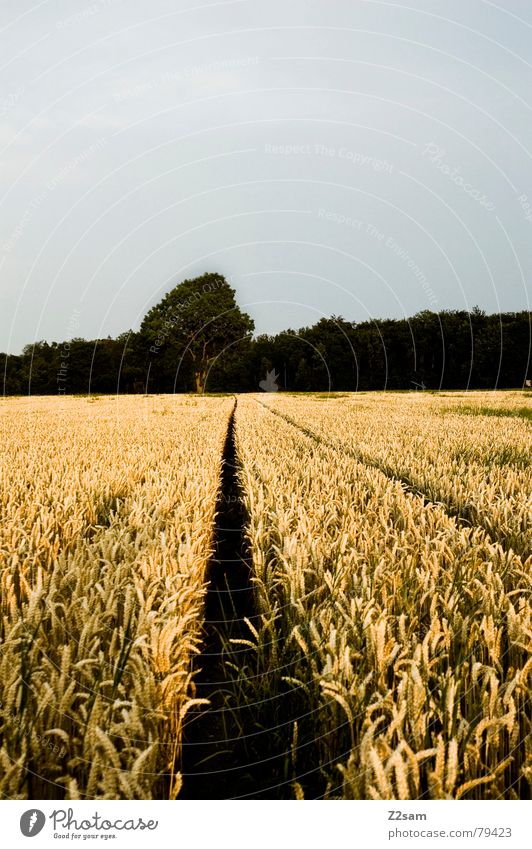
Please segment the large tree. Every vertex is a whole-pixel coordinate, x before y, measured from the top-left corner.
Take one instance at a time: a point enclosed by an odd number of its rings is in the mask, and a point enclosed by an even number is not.
[[[153,362],[161,353],[176,373],[191,364],[196,392],[203,394],[210,369],[222,358],[234,359],[236,349],[243,344],[246,348],[255,325],[250,316],[240,310],[235,299],[235,291],[221,274],[207,273],[199,277],[183,281],[166,294],[161,301],[148,312],[142,323],[140,331],[148,346]]]

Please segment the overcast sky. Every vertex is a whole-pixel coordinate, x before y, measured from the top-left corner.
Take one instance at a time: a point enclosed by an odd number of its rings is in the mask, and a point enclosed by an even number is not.
[[[528,0],[466,0],[390,2],[363,0],[239,0],[205,3],[199,0],[3,0],[0,4],[0,164],[0,350],[16,353],[35,339],[99,338],[138,327],[144,312],[179,280],[213,270],[225,274],[236,288],[239,302],[255,319],[257,333],[306,326],[332,313],[358,322],[371,317],[402,317],[423,309],[482,308],[490,312],[527,309],[532,266],[532,8]]]

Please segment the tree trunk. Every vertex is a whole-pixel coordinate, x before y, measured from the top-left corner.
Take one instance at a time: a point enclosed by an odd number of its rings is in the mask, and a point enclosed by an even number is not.
[[[199,371],[195,371],[194,373],[196,392],[198,394],[203,394],[205,387],[206,371],[203,370]]]

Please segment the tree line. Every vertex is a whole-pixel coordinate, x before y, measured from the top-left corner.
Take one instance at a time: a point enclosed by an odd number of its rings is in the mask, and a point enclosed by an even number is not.
[[[25,347],[20,355],[2,355],[3,394],[168,393],[178,392],[319,391],[522,388],[530,377],[531,328],[530,313],[526,311],[488,315],[478,308],[467,310],[422,311],[407,319],[385,319],[354,322],[335,316],[323,318],[312,326],[253,337],[254,321],[238,307],[234,290],[221,274],[208,273],[177,285],[145,315],[139,330],[126,332],[115,338],[92,340],[74,338],[61,342],[40,341]]]

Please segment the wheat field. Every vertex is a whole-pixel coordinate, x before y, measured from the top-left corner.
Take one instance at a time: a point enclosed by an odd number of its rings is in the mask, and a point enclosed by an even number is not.
[[[255,605],[245,620],[246,637],[228,641],[224,693],[228,712],[246,707],[243,746],[267,714],[273,747],[282,752],[285,798],[370,799],[528,799],[532,782],[531,536],[530,403],[525,393],[417,393],[298,396],[278,392],[233,397],[151,396],[3,399],[0,410],[1,483],[0,795],[4,798],[178,798],[187,783],[180,766],[184,728],[196,711],[210,711],[196,696],[195,678],[201,671],[208,565],[213,556],[226,434],[234,429],[236,468]]]
[[[296,775],[319,765],[329,798],[380,799],[518,798],[526,793],[531,774],[530,649],[530,556],[525,557],[530,528],[530,471],[523,464],[528,424],[519,422],[510,431],[515,446],[504,438],[505,417],[488,419],[490,438],[483,438],[464,417],[459,420],[463,431],[430,424],[443,400],[406,396],[389,401],[384,397],[318,400],[275,396],[240,401],[237,435],[249,521],[249,535],[263,624],[250,635],[263,669],[303,695],[305,708],[294,734],[294,793],[304,796]],[[401,472],[400,457],[418,487],[429,482],[442,504],[428,501],[382,470]],[[466,492],[479,526],[449,514]],[[491,463],[482,461],[505,444],[507,449],[502,475],[497,468],[498,490],[493,485]],[[477,450],[478,460],[465,470],[453,458],[457,443]],[[315,740],[310,759],[298,766],[297,756],[302,740]],[[405,461],[406,422],[418,440]],[[265,698],[268,683],[257,677],[257,698]]]
[[[176,770],[184,718],[193,701],[190,660],[199,649],[206,565],[212,551],[212,534],[223,447],[232,400],[175,398],[19,399],[4,402],[0,424],[3,459],[0,543],[2,602],[0,672],[2,686],[0,740],[0,794],[5,798],[175,798],[182,780]]]

